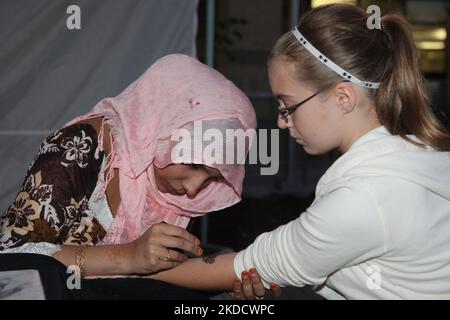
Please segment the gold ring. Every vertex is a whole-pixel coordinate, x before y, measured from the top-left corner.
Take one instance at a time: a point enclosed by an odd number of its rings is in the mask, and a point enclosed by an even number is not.
[[[165,257],[159,257],[160,260],[165,261],[171,261],[171,258],[169,249],[167,249],[167,256]]]

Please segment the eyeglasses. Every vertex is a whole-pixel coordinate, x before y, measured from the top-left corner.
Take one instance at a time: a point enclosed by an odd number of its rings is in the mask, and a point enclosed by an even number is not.
[[[288,122],[288,115],[291,114],[299,107],[313,98],[320,93],[323,89],[321,89],[315,93],[304,100],[300,102],[293,105],[287,107],[279,106],[278,105],[278,109],[279,113],[286,122]]]

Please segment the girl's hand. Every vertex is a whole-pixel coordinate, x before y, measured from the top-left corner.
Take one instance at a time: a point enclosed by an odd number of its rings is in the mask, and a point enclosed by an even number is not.
[[[238,279],[235,280],[233,286],[233,291],[231,295],[233,299],[241,300],[250,299],[248,300],[257,299],[263,299],[269,291],[265,289],[260,278],[260,277],[255,268],[253,268],[248,271],[250,272],[244,271],[242,273],[242,282]],[[271,282],[270,289],[271,294],[275,297],[279,297],[281,294],[281,288],[277,285]]]
[[[147,231],[134,241],[127,245],[127,269],[129,274],[149,274],[176,267],[181,263],[187,260],[187,256],[173,249],[183,250],[199,256],[203,255],[203,250],[199,247],[200,241],[194,236],[181,227],[176,226],[164,223],[160,223],[151,226]]]

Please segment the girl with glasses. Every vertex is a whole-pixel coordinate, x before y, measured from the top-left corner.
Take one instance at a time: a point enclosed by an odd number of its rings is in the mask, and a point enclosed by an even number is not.
[[[354,5],[334,4],[313,9],[302,17],[297,27],[282,36],[273,49],[268,62],[268,74],[271,88],[279,103],[278,127],[289,130],[290,136],[310,154],[317,155],[338,149],[342,154],[319,180],[313,203],[293,221],[261,235],[247,248],[239,253],[218,256],[211,265],[195,259],[166,272],[159,273],[156,278],[199,289],[232,289],[234,277],[240,278],[235,287],[240,297],[262,297],[272,281],[280,286],[313,287],[320,296],[329,299],[450,299],[450,135],[432,112],[419,66],[419,58],[408,23],[398,14],[383,15],[376,28],[368,29],[369,14]],[[194,270],[189,280],[181,275],[187,270]]]

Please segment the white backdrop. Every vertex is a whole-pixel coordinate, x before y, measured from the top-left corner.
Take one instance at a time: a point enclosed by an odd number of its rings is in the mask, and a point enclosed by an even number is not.
[[[197,1],[191,0],[74,0],[70,1],[54,0],[1,0],[0,5],[0,154],[1,158],[0,175],[0,215],[14,198],[24,177],[28,166],[46,135],[69,120],[88,111],[102,98],[116,95],[141,74],[158,58],[169,53],[183,53],[195,56],[195,41],[197,26]],[[70,5],[78,5],[81,11],[80,30],[69,30],[65,24],[71,15],[65,12]]]

